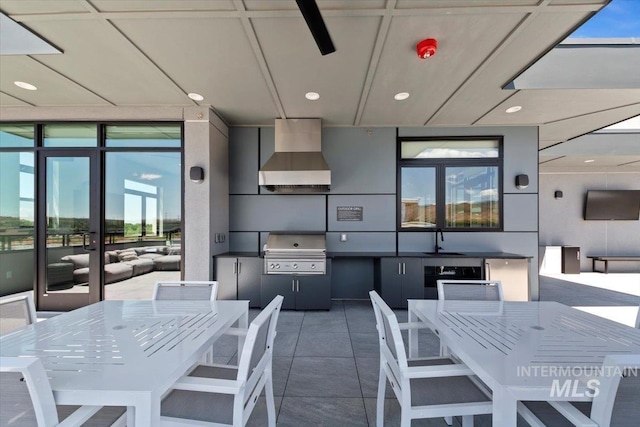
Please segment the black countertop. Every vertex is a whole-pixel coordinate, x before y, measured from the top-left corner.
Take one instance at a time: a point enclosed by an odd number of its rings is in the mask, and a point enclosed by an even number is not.
[[[461,252],[455,255],[449,254],[439,254],[419,252],[327,252],[327,258],[371,258],[394,257],[407,257],[430,258],[490,258],[513,259],[524,259],[533,257],[520,254],[501,252]],[[214,255],[218,257],[260,257],[264,254],[260,252],[230,252]]]

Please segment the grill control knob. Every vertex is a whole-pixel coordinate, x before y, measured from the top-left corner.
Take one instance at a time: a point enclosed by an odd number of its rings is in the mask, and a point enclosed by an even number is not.
[[[315,264],[311,264],[310,268],[313,269],[317,268],[316,267],[316,265]]]
[[[293,265],[294,270],[295,269],[299,268],[298,267],[298,266],[295,262]]]
[[[275,266],[276,269],[279,269],[280,267],[279,263],[278,265],[277,263]]]
[[[270,269],[274,269],[275,267],[275,266],[272,262],[269,266]]]

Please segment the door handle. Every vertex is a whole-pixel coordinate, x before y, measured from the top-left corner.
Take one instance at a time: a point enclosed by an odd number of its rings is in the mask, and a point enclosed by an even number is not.
[[[96,232],[90,232],[86,233],[83,233],[82,238],[82,245],[84,250],[91,251],[95,251],[96,249],[96,240],[91,236],[96,234]],[[89,242],[87,245],[87,237],[89,237]]]
[[[237,264],[237,274],[239,275],[241,271],[241,262],[238,261]]]
[[[292,292],[295,292],[295,281],[296,280],[292,279]]]
[[[402,274],[405,275],[406,275],[406,263],[402,263]]]
[[[237,262],[234,262],[233,265],[233,274],[237,274]]]
[[[402,275],[402,266],[401,268],[402,263],[398,263],[398,274],[401,275]]]
[[[299,292],[299,280],[296,280],[296,291]]]

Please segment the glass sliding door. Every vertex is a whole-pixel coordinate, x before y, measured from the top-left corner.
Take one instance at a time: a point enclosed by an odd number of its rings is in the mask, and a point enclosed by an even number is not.
[[[55,311],[74,309],[100,300],[100,274],[102,262],[99,255],[100,242],[98,157],[96,152],[80,150],[52,151],[40,151],[39,160],[41,176],[39,191],[39,219],[38,248],[39,252],[38,309]]]

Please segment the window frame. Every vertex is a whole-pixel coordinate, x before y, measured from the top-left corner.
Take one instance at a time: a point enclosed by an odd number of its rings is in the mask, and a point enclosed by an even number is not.
[[[504,135],[477,135],[475,136],[397,137],[396,152],[397,156],[396,193],[397,198],[396,205],[396,232],[433,232],[438,229],[448,232],[504,232]],[[446,227],[446,167],[498,167],[499,219],[499,227]],[[402,227],[402,171],[404,167],[428,167],[435,168],[436,176],[436,227]],[[440,140],[455,141],[494,140],[498,141],[498,157],[474,158],[436,158],[402,159],[402,143],[414,141],[442,141]]]

